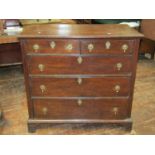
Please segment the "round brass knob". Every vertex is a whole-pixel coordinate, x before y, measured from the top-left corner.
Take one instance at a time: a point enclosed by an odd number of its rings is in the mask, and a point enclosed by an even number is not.
[[[82,83],[82,78],[78,78],[77,81],[77,82],[80,86]]]
[[[114,107],[112,110],[115,116],[116,115],[118,114],[118,107]]]
[[[73,45],[72,44],[68,44],[66,47],[66,50],[71,51],[73,49]]]
[[[43,114],[46,115],[48,111],[48,110],[45,106],[42,110]]]
[[[120,85],[115,85],[114,89],[117,94],[119,92],[121,88]]]
[[[77,60],[78,64],[82,64],[83,60],[81,56],[77,58]]]
[[[45,67],[43,64],[39,64],[38,67],[40,72],[43,72]]]
[[[41,92],[44,93],[46,90],[46,86],[44,85],[40,85]]]
[[[111,45],[110,41],[106,41],[105,46],[106,49],[110,49]]]
[[[50,46],[53,50],[55,48],[56,44],[53,40],[50,44]]]
[[[33,49],[36,53],[39,49],[40,48],[38,44],[34,44],[33,47]]]
[[[127,44],[123,44],[122,47],[121,47],[124,52],[125,53],[128,48],[128,45]]]
[[[118,71],[121,70],[122,66],[123,68],[123,64],[119,62],[119,63],[116,64],[117,69]]]
[[[93,48],[94,50],[94,45],[92,44],[88,44],[88,48],[89,52],[92,52]]]
[[[82,104],[82,100],[80,98],[77,102],[77,103],[80,107]]]

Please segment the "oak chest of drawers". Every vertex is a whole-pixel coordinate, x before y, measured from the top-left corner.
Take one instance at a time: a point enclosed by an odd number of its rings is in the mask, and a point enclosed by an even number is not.
[[[131,130],[132,123],[131,119],[131,110],[133,97],[133,93],[136,69],[137,57],[139,45],[139,39],[143,36],[139,33],[126,25],[54,25],[50,26],[44,25],[32,26],[25,28],[24,32],[19,37],[21,45],[22,51],[24,68],[26,89],[28,102],[29,118],[28,123],[29,131],[35,131],[36,128],[48,126],[57,123],[80,123],[97,124],[97,123],[122,125]]]

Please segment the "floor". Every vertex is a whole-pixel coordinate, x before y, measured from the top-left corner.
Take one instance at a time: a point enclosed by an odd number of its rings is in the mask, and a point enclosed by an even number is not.
[[[85,126],[81,125],[57,125],[52,128],[42,129],[38,129],[34,134],[80,134],[111,134],[109,135],[116,134],[155,134],[155,61],[151,60],[139,60],[138,64],[136,81],[135,84],[135,89],[133,105],[132,113],[132,117],[134,122],[133,129],[131,133],[126,131],[121,128],[99,127],[93,127],[89,128]],[[30,134],[27,130],[27,121],[28,115],[27,108],[26,103],[27,105],[24,83],[23,72],[20,66],[15,66],[17,67],[0,68],[0,105],[3,110],[4,118],[5,121],[3,126],[0,127],[0,134]]]

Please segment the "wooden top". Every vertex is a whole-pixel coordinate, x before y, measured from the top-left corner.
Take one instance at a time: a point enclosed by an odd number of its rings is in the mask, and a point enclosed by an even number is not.
[[[25,27],[25,26],[34,25],[34,24],[36,25],[39,24],[37,25],[42,24],[76,24],[76,21],[71,19],[38,19],[40,20],[34,19],[20,19],[21,24]]]
[[[134,29],[129,27],[128,25],[114,24],[103,24],[105,25],[89,24],[54,24],[52,25],[36,25],[25,27],[23,31],[20,35],[17,36],[20,38],[44,38],[109,38],[114,37],[118,38],[125,37],[131,37],[138,38],[143,37],[143,35]]]
[[[19,42],[17,36],[0,36],[0,44],[11,43],[15,43]]]

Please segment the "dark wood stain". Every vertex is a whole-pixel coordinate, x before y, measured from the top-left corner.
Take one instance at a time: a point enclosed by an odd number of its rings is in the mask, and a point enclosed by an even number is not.
[[[16,63],[22,63],[22,59],[20,45],[19,43],[6,43],[4,44],[0,44],[0,65],[10,65]]]
[[[35,131],[36,128],[49,126],[55,123],[97,123],[122,125],[129,129],[132,127],[131,116],[131,111],[133,95],[133,91],[136,72],[137,57],[139,45],[139,39],[144,36],[126,25],[54,25],[52,26],[31,26],[25,29],[23,33],[19,36],[22,48],[24,66],[29,112],[30,118],[28,122],[29,131]],[[56,44],[55,48],[50,48],[50,42],[53,40]],[[34,51],[33,46],[34,44],[38,44],[40,48]],[[71,50],[66,50],[67,44],[72,44]],[[89,44],[93,44],[93,48],[91,51],[87,48]],[[128,46],[125,51],[121,48],[124,44]],[[116,93],[115,86],[120,86],[120,90]],[[105,47],[107,41],[110,42],[110,48]],[[41,72],[38,66],[40,64],[44,66]],[[122,63],[122,67],[118,69],[117,64]],[[40,87],[42,84],[46,89],[42,91]],[[79,84],[78,79],[82,78],[82,83]]]
[[[124,119],[128,118],[128,109],[127,111],[128,104],[128,100],[124,99],[113,100],[111,99],[108,100],[104,99],[98,99],[96,100],[92,99],[82,100],[82,105],[78,105],[78,100],[71,99],[69,100],[60,99],[52,100],[46,99],[44,100],[35,100],[33,101],[34,107],[34,116],[35,118],[46,119]],[[118,108],[118,113],[115,114],[113,110],[113,108]],[[44,114],[43,111],[44,108],[47,108],[47,114]]]
[[[32,78],[31,80],[31,84],[32,96],[42,96],[61,97],[85,97],[83,96],[92,97],[101,97],[106,96],[104,97],[111,96],[128,96],[129,94],[129,88],[131,83],[130,82],[130,78],[126,77],[119,77],[113,78],[115,77],[95,78],[81,78],[82,82],[81,84],[78,84],[78,77],[76,78]],[[47,88],[46,89],[42,94],[42,92],[40,88],[41,85],[43,85]],[[120,86],[120,91],[117,93],[115,90],[115,86],[118,85]]]
[[[125,74],[131,73],[132,69],[131,67],[132,63],[132,57],[130,56],[123,57],[121,56],[116,58],[116,57],[93,56],[86,56],[81,55],[77,56],[38,56],[28,57],[29,73],[32,74],[111,74],[113,73],[120,74],[124,73]],[[44,71],[40,71],[38,67],[39,64],[43,64],[44,66]],[[117,68],[117,63],[122,63],[122,67],[119,71]],[[78,62],[78,58],[80,57],[82,58],[82,62],[80,65]]]

